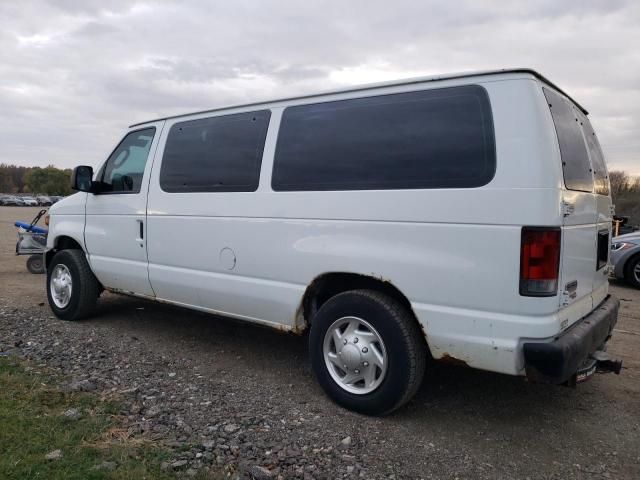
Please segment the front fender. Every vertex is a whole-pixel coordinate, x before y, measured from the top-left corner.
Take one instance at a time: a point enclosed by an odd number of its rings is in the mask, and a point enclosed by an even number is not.
[[[66,248],[80,248],[86,253],[87,251],[84,239],[84,214],[72,214],[70,215],[55,215],[50,217],[49,228],[45,253],[45,266],[47,268],[53,256],[58,250]]]

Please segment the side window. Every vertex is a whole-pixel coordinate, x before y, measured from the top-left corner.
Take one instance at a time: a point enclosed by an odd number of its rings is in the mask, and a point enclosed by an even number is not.
[[[284,111],[275,154],[272,186],[275,191],[308,190],[346,190],[460,188],[480,187],[490,182],[495,174],[496,159],[493,123],[490,103],[486,90],[477,84],[459,87],[445,88],[288,107]]]
[[[594,130],[588,118],[584,115],[580,114],[581,122],[583,130],[590,156],[594,175],[595,189],[595,193],[602,195],[609,195],[609,178],[603,153]]]
[[[115,193],[139,193],[141,188],[142,179],[147,159],[155,132],[155,128],[149,128],[132,132],[127,135],[109,157],[102,170],[101,176],[101,191]]]
[[[551,112],[555,127],[559,144],[565,184],[566,189],[589,192],[593,192],[593,177],[589,157],[580,126],[580,121],[574,108],[570,103],[557,93],[546,88],[542,88]]]
[[[244,192],[255,191],[258,187],[262,157],[270,115],[270,110],[259,111],[213,117],[177,123],[172,126],[167,138],[160,174],[160,187],[167,192]]]

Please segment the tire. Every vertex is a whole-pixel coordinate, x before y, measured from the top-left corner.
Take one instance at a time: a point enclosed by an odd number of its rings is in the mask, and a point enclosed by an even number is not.
[[[423,334],[411,312],[394,299],[375,291],[367,290],[353,290],[336,295],[324,303],[312,320],[309,344],[312,367],[319,383],[329,397],[343,407],[367,415],[385,415],[402,406],[412,398],[419,388],[423,378],[427,359],[427,347]],[[367,387],[367,380],[361,380],[351,385],[338,382],[343,372],[345,380],[350,370],[356,379],[358,374],[363,375],[357,368],[372,368],[366,358],[371,358],[374,350],[378,352],[384,351],[385,373],[377,365],[375,374],[371,374],[370,378],[381,376]],[[339,358],[340,364],[347,357],[346,371],[332,362]],[[353,321],[362,325],[351,335],[349,330]],[[330,332],[339,332],[341,322],[347,322],[339,338]],[[382,340],[377,344],[368,342],[377,335]],[[364,330],[367,338],[357,338]],[[338,350],[337,344],[345,345]],[[369,344],[369,348],[359,348]],[[366,351],[368,356],[359,353]]]
[[[95,309],[98,297],[101,291],[100,285],[90,268],[83,251],[75,249],[58,251],[52,259],[47,269],[47,295],[50,307],[57,317],[64,320],[78,320],[90,316]],[[53,291],[52,278],[62,271],[62,279],[70,278],[71,287],[67,302],[56,300]]]
[[[27,260],[26,265],[29,272],[33,274],[41,274],[45,273],[45,268],[43,259],[43,255],[38,254],[36,255],[31,255]]]
[[[626,281],[631,285],[636,288],[640,289],[640,254],[636,254],[627,261],[625,265],[624,272],[624,276]]]

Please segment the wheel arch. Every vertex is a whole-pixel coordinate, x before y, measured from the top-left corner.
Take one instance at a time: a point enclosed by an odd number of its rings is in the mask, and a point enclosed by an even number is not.
[[[45,256],[45,267],[48,268],[52,258],[58,251],[70,249],[76,249],[84,251],[82,244],[72,237],[67,235],[60,235],[54,239],[53,248],[46,251]]]
[[[314,315],[324,303],[337,294],[348,291],[364,289],[376,291],[387,295],[397,301],[407,309],[420,327],[426,342],[428,344],[426,332],[418,320],[410,301],[402,291],[390,281],[381,277],[348,272],[327,272],[318,276],[307,286],[297,311],[296,319],[297,331],[304,331],[311,325]]]

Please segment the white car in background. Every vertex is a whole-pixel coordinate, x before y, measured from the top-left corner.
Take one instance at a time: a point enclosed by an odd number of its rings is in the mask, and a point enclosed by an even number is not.
[[[38,206],[39,204],[37,200],[33,197],[29,196],[23,196],[19,198],[21,198],[25,206]]]

